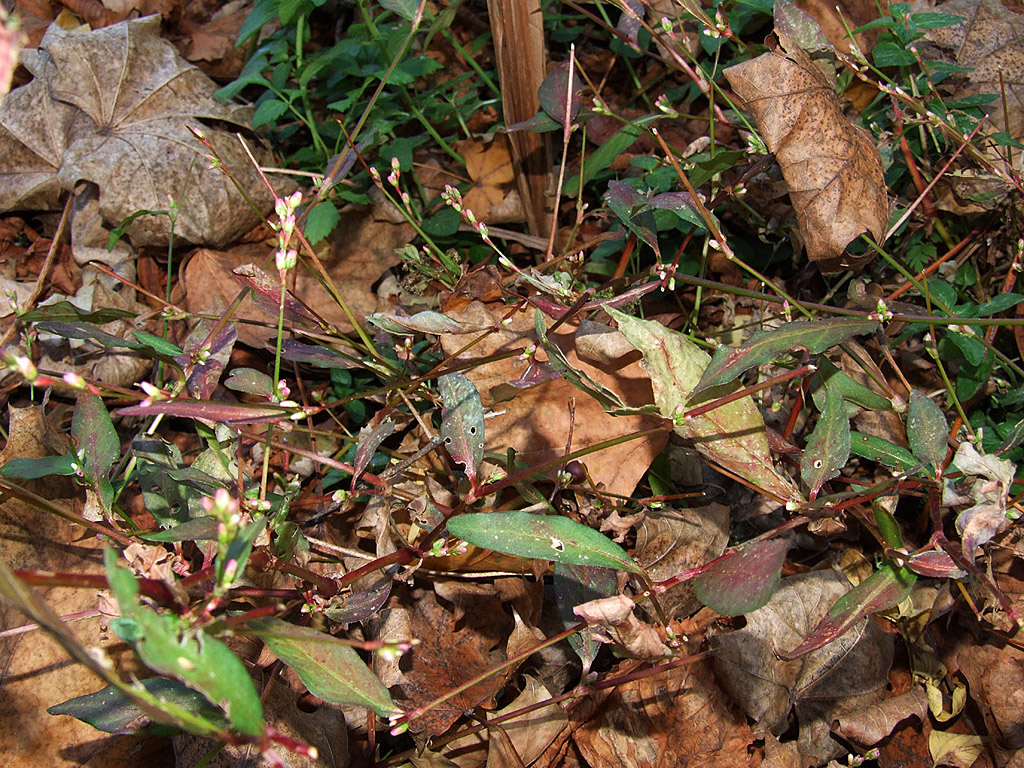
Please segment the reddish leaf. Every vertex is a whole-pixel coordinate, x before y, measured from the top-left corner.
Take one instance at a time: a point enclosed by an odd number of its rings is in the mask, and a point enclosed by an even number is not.
[[[280,312],[281,294],[281,285],[268,274],[253,264],[246,264],[234,269],[232,273],[237,281],[250,290],[250,295],[254,304],[262,311],[271,317],[277,318]],[[324,323],[304,307],[304,306],[287,291],[284,298],[284,319],[321,329],[325,328]]]
[[[175,417],[199,419],[234,424],[262,422],[289,418],[291,412],[272,406],[258,406],[236,405],[214,401],[174,400],[176,401],[160,401],[147,405],[129,406],[118,410],[117,415],[150,416],[163,414]]]
[[[782,658],[790,660],[820,648],[844,634],[866,615],[885,610],[896,605],[908,596],[916,580],[916,576],[903,567],[898,569],[884,563],[877,571],[838,599],[825,616],[806,639]]]
[[[368,465],[378,447],[389,436],[394,432],[394,423],[390,418],[386,418],[380,423],[375,425],[371,423],[361,428],[353,463],[354,470],[350,487],[355,490],[356,482]]]
[[[694,580],[694,591],[703,604],[724,615],[736,616],[756,610],[766,604],[779,587],[781,580],[781,569],[790,544],[784,540],[776,539],[752,544],[725,555]]]
[[[571,102],[567,101],[569,93],[569,61],[560,64],[551,70],[541,85],[538,91],[541,106],[545,113],[564,126],[567,118],[570,124],[574,122],[579,112],[581,105],[581,87],[579,78],[574,76]]]

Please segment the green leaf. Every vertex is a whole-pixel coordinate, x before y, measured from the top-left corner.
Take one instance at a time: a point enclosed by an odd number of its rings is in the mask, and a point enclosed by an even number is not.
[[[93,483],[108,479],[113,466],[120,456],[120,441],[103,401],[99,396],[91,394],[82,394],[77,400],[72,419],[72,434],[83,454],[83,462],[86,475]]]
[[[416,12],[419,6],[418,0],[379,0],[381,7],[395,13],[399,16],[407,21],[412,21],[415,17]]]
[[[693,584],[696,596],[703,604],[724,615],[737,616],[756,610],[765,605],[779,588],[781,581],[781,570],[790,544],[780,538],[751,544],[726,554],[704,572],[695,578]]]
[[[124,735],[143,734],[159,737],[168,737],[179,733],[180,729],[174,726],[150,722],[141,708],[126,696],[116,687],[109,685],[93,693],[73,698],[48,708],[47,712],[52,715],[69,715],[85,722],[97,729],[108,733]],[[141,687],[158,700],[195,713],[223,728],[228,727],[223,712],[210,703],[203,695],[176,680],[160,677],[153,677],[140,682]]]
[[[271,617],[249,621],[248,626],[280,660],[293,669],[311,693],[332,704],[341,705],[351,704],[364,707],[385,718],[399,712],[387,689],[350,646],[329,634],[307,627],[302,627]]]
[[[917,577],[905,568],[896,568],[886,562],[873,574],[839,598],[822,620],[802,643],[782,658],[790,660],[819,648],[834,640],[849,630],[866,615],[886,610],[895,606],[909,595]]]
[[[285,102],[271,98],[265,100],[260,103],[254,112],[252,120],[252,126],[254,129],[266,124],[275,121],[288,111],[289,105]]]
[[[567,564],[597,566],[627,570],[639,574],[644,573],[622,548],[594,529],[564,517],[533,514],[521,511],[465,514],[448,520],[447,526],[449,534],[482,548],[526,558],[543,559]]]
[[[134,620],[141,630],[141,638],[136,645],[136,651],[143,662],[157,672],[174,677],[202,693],[214,703],[224,708],[233,727],[243,733],[259,737],[264,732],[262,707],[257,693],[242,662],[220,641],[200,630],[193,635],[183,635],[180,621],[174,616],[159,614],[138,603],[138,585],[129,571],[117,565],[117,554],[107,549],[104,554],[108,581],[123,616]]]
[[[483,330],[476,326],[466,325],[443,314],[432,310],[425,310],[410,316],[401,316],[385,313],[375,313],[367,316],[366,320],[388,333],[399,335],[409,335],[413,333],[437,334],[450,333],[468,333]]]
[[[246,18],[239,30],[236,46],[240,46],[250,37],[259,31],[264,26],[276,18],[278,14],[279,0],[256,0],[255,5]]]
[[[870,410],[893,410],[892,402],[839,369],[827,358],[823,356],[818,359],[818,370],[812,380],[812,399],[819,411],[824,410],[825,396],[824,384],[838,389],[844,400],[851,405],[847,409],[848,415],[852,415],[858,406]]]
[[[129,311],[110,308],[99,309],[95,311],[87,312],[67,301],[62,301],[36,308],[21,315],[21,320],[28,322],[40,322],[44,321],[59,322],[73,322],[78,321],[102,324],[129,317],[135,317],[135,313]]]
[[[616,573],[612,569],[593,566],[577,565],[555,562],[552,584],[560,617],[564,628],[567,629],[579,623],[579,618],[573,613],[573,608],[595,599],[613,596],[618,592]],[[593,638],[597,630],[593,627],[587,627],[568,638],[568,642],[579,657],[583,665],[582,677],[586,676],[602,644]]]
[[[772,461],[763,418],[750,396],[718,407],[702,415],[686,419],[676,419],[687,406],[690,392],[700,379],[711,358],[683,335],[670,330],[660,324],[631,317],[612,308],[606,309],[616,322],[629,343],[644,354],[644,366],[651,378],[655,401],[662,416],[676,421],[675,432],[685,438],[693,441],[699,453],[781,501],[802,500],[800,493],[790,480],[777,472]],[[706,390],[701,400],[709,401],[735,392],[739,385],[735,383]]]
[[[907,437],[912,452],[919,460],[930,464],[937,470],[942,466],[946,456],[949,427],[945,416],[940,408],[929,398],[916,390],[912,390],[909,402],[907,421]]]
[[[581,187],[593,179],[597,173],[604,170],[644,134],[643,128],[637,124],[630,123],[626,125],[610,137],[595,151],[585,159],[582,175],[571,177],[564,185],[564,194],[570,197],[575,197]]]
[[[72,458],[67,456],[48,456],[39,458],[31,458],[23,457],[10,460],[0,468],[0,476],[21,479],[36,479],[51,475],[70,476],[75,474]]]
[[[136,332],[131,333],[137,340],[163,355],[170,357],[178,356],[183,354],[183,350],[179,347],[166,339],[144,332]]]
[[[340,213],[335,205],[330,202],[322,202],[310,211],[303,226],[303,234],[311,244],[316,244],[331,234],[337,226],[340,220]]]
[[[463,465],[473,487],[477,486],[477,474],[484,457],[484,421],[483,410],[479,394],[472,382],[461,373],[449,373],[438,378],[438,386],[443,402],[441,432],[445,447],[454,461]]]
[[[851,432],[851,453],[856,456],[877,462],[898,472],[909,472],[922,463],[908,450],[887,440],[870,435],[857,432]]]
[[[811,354],[818,354],[854,336],[870,333],[878,328],[879,322],[852,318],[834,318],[818,321],[794,321],[773,329],[757,331],[741,346],[734,348],[722,346],[717,349],[699,382],[693,389],[691,396],[708,388],[730,382],[752,368],[774,360],[781,355],[803,348]]]
[[[825,406],[813,431],[808,440],[800,462],[801,478],[808,487],[813,498],[825,482],[837,476],[848,461],[851,450],[851,435],[849,421],[842,396],[837,388],[826,387]]]

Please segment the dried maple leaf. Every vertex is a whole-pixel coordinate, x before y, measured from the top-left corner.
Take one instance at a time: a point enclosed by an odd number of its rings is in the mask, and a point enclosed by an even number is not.
[[[780,48],[725,70],[728,82],[753,115],[769,150],[775,154],[787,185],[809,258],[825,272],[860,266],[864,262],[844,253],[846,246],[862,234],[868,233],[877,241],[883,236],[888,218],[888,206],[881,159],[868,133],[849,122],[843,115],[833,84],[807,54],[795,46],[790,50]]]
[[[87,32],[69,32],[51,24],[38,49],[23,52],[22,60],[35,79],[9,94],[0,108],[0,210],[58,208],[61,191],[71,191],[81,179],[96,183],[101,189],[100,208],[105,220],[116,225],[138,210],[166,210],[168,193],[174,196],[181,209],[174,233],[186,241],[216,245],[228,243],[260,221],[221,169],[210,168],[205,149],[191,134],[186,125],[201,127],[218,153],[259,206],[268,208],[273,200],[230,130],[200,126],[203,120],[221,121],[244,128],[250,124],[250,108],[217,102],[212,98],[217,85],[178,55],[172,45],[158,37],[160,16],[150,16]],[[142,216],[127,231],[135,245],[165,245],[171,232],[166,216]]]

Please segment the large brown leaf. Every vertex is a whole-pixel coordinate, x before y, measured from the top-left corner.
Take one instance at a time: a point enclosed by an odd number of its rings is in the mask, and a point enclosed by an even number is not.
[[[860,262],[844,252],[847,245],[866,232],[877,241],[883,236],[888,218],[888,206],[880,156],[868,134],[844,118],[836,92],[827,75],[801,50],[793,46],[792,50],[780,48],[725,70],[729,84],[750,110],[769,150],[775,154],[787,184],[809,258],[825,272],[860,266]]]
[[[218,245],[227,243],[254,226],[259,220],[221,170],[209,168],[204,147],[188,132],[187,125],[201,128],[240,183],[261,206],[269,207],[271,198],[231,130],[204,126],[201,121],[212,120],[247,127],[250,123],[250,108],[213,101],[216,84],[178,55],[172,45],[158,37],[160,16],[150,16],[87,32],[68,32],[52,24],[38,49],[23,52],[22,60],[35,79],[9,94],[0,109],[0,210],[58,208],[60,190],[71,191],[80,179],[96,183],[101,189],[101,210],[105,220],[115,225],[136,211],[167,209],[167,194],[173,194],[182,208],[174,233],[186,241]],[[135,245],[164,245],[169,238],[169,220],[163,216],[142,216],[128,230]]]

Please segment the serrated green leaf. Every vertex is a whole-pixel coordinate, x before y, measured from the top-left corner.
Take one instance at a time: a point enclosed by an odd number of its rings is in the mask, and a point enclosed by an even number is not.
[[[498,513],[473,513],[451,518],[447,524],[449,534],[482,548],[526,558],[541,559],[570,564],[596,566],[626,570],[636,573],[643,573],[624,550],[601,533],[565,517],[533,514],[520,511]]]
[[[718,348],[691,394],[696,394],[706,389],[733,381],[747,370],[774,360],[781,355],[803,348],[811,354],[818,354],[854,336],[870,333],[878,328],[878,322],[852,318],[833,318],[819,321],[795,321],[776,328],[756,332],[741,346],[733,348],[723,346]]]
[[[800,462],[801,478],[808,487],[812,498],[816,495],[824,483],[838,475],[849,459],[851,448],[851,435],[849,421],[842,396],[837,388],[826,387],[825,406],[813,431],[808,440]]]
[[[738,616],[758,609],[765,605],[779,588],[781,581],[781,571],[789,546],[788,542],[779,539],[750,544],[726,555],[706,571],[695,578],[693,584],[696,596],[705,605],[723,615]]]
[[[322,202],[310,211],[303,226],[303,233],[310,244],[316,244],[332,233],[340,221],[340,213],[335,205],[330,202]]]
[[[401,710],[395,705],[387,689],[349,645],[326,633],[307,627],[302,627],[271,617],[249,621],[248,626],[255,635],[262,639],[276,656],[295,671],[311,693],[330,703],[338,705],[352,704],[364,707],[383,717],[388,717]]]
[[[763,418],[750,396],[721,406],[705,414],[679,421],[674,432],[685,438],[693,441],[698,452],[727,470],[747,480],[756,487],[783,502],[802,500],[801,494],[791,481],[777,472],[772,461]],[[690,393],[699,380],[711,358],[683,335],[670,330],[660,324],[631,317],[612,308],[606,309],[618,323],[620,330],[629,342],[644,355],[644,366],[651,378],[655,401],[662,416],[673,420],[687,406]],[[707,390],[702,394],[701,401],[710,401],[737,391],[738,382]]]
[[[467,476],[474,488],[477,484],[477,474],[484,456],[484,421],[482,405],[479,394],[472,382],[461,373],[451,373],[439,377],[438,386],[444,406],[442,414],[441,433],[446,449],[453,460],[463,465]]]
[[[153,670],[176,678],[199,691],[226,711],[233,728],[252,736],[261,736],[264,731],[262,706],[252,682],[242,662],[220,641],[201,630],[193,635],[182,635],[180,621],[174,616],[159,614],[138,603],[138,585],[129,571],[117,565],[117,554],[107,549],[104,556],[108,582],[123,615],[134,620],[141,630],[141,638],[135,647],[141,660]]]
[[[929,398],[918,391],[914,389],[910,395],[907,420],[907,438],[912,452],[920,461],[929,463],[936,469],[941,467],[945,459],[949,434],[949,427],[945,416],[940,408]]]

